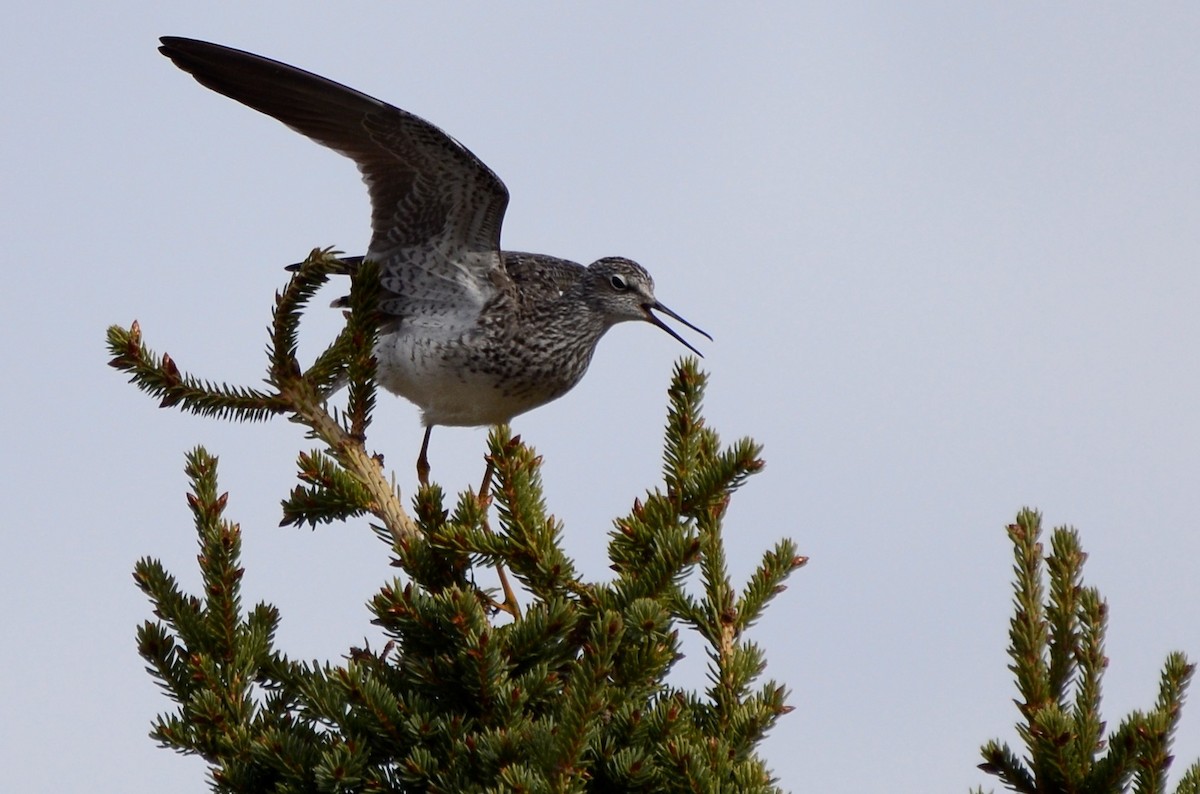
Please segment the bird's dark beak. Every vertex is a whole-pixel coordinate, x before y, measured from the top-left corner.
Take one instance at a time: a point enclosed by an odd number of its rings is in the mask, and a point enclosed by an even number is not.
[[[657,310],[681,323],[712,341],[712,337],[706,332],[692,324],[660,302],[656,301],[652,303],[643,305],[647,321],[663,330],[698,356],[703,358],[703,354],[655,315],[652,311]]]

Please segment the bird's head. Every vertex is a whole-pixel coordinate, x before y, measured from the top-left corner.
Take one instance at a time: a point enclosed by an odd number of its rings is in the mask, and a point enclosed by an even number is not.
[[[587,293],[593,306],[602,313],[609,324],[627,321],[646,321],[662,329],[698,356],[703,357],[701,353],[652,312],[657,311],[675,320],[711,340],[708,333],[693,325],[657,300],[655,296],[653,279],[645,269],[634,261],[619,257],[606,257],[591,264],[587,269]]]

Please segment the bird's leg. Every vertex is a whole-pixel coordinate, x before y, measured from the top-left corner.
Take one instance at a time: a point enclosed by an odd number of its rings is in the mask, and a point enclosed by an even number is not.
[[[432,425],[428,425],[425,430],[423,442],[420,451],[416,466],[419,481],[420,485],[425,486],[429,484],[428,476],[429,478],[430,467],[427,456],[427,452],[431,434]]]
[[[485,471],[478,494],[478,497],[481,507],[486,510],[490,501],[490,485],[494,470],[494,463],[492,457],[489,455],[485,457],[486,465]]]
[[[504,602],[498,606],[512,615],[515,620],[520,620],[521,614],[518,600],[502,564],[497,564],[496,569],[504,596]],[[491,530],[487,517],[487,513],[490,502],[490,486],[495,467],[492,455],[485,456],[486,466],[477,497],[481,508],[484,514],[484,527],[490,534]]]

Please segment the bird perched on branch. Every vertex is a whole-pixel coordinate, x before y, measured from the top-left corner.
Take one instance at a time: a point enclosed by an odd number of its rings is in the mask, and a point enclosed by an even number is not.
[[[372,235],[365,257],[379,264],[383,322],[375,352],[378,384],[419,406],[426,431],[416,466],[421,483],[428,483],[428,446],[433,425],[472,426],[499,424],[561,396],[581,381],[600,338],[613,324],[636,320],[655,324],[700,356],[699,352],[653,313],[661,313],[712,339],[657,300],[651,275],[635,261],[619,257],[602,258],[587,266],[545,255],[500,250],[500,234],[509,192],[499,178],[464,146],[423,119],[323,77],[251,53],[192,39],[163,37],[160,51],[204,86],[274,118],[307,137],[354,160],[370,194]]]

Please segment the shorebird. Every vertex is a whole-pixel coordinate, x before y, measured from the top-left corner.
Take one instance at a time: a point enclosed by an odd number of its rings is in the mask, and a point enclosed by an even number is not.
[[[370,194],[372,235],[365,257],[379,264],[384,319],[375,351],[378,384],[419,406],[425,431],[417,466],[420,483],[428,484],[428,448],[433,425],[476,426],[499,424],[561,396],[581,381],[601,336],[616,323],[635,320],[653,323],[700,356],[699,352],[653,312],[664,314],[711,340],[710,336],[657,301],[650,273],[629,258],[605,257],[588,266],[546,255],[500,250],[501,226],[509,195],[504,183],[469,150],[434,125],[410,113],[325,78],[264,57],[220,45],[179,37],[162,37],[160,52],[206,87],[276,119],[305,136],[355,161]]]

